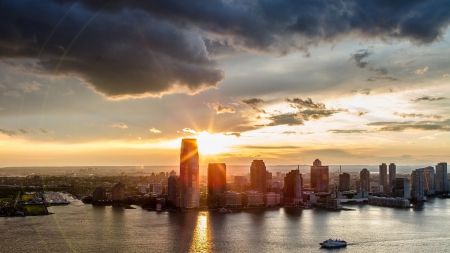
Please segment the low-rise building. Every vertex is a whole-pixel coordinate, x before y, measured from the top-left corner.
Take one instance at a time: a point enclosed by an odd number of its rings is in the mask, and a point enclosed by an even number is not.
[[[219,206],[222,207],[241,207],[242,205],[242,194],[234,192],[235,191],[226,191],[220,194],[219,195]]]

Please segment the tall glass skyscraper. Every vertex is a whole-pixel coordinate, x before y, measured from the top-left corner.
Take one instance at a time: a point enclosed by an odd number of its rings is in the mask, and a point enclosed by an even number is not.
[[[266,173],[266,168],[265,164],[263,160],[254,160],[251,165],[250,170],[250,183],[252,190],[255,190],[264,193],[267,191],[266,186],[266,182],[267,178]]]
[[[224,163],[211,163],[209,164],[208,165],[208,195],[219,195],[224,192],[225,192],[226,188],[226,164]]]
[[[322,166],[321,162],[318,158],[313,162],[313,166],[311,166],[310,175],[310,187],[315,189],[316,191],[321,192],[326,192],[328,191],[329,181],[329,167],[327,166]]]
[[[386,163],[381,163],[383,164],[379,165],[379,177],[380,185],[384,186],[383,187],[383,192],[389,192],[388,190],[389,186],[388,188],[387,170],[387,166]]]
[[[196,139],[182,139],[180,157],[180,175],[179,179],[180,187],[179,185],[180,195],[180,208],[194,208],[199,206],[199,159],[197,141]]]
[[[389,190],[387,191],[385,189],[385,193],[386,192],[392,192],[394,186],[394,182],[396,177],[396,165],[394,163],[390,163],[389,166]]]
[[[441,193],[447,192],[449,191],[447,173],[447,163],[443,162],[442,163],[438,163],[436,166],[435,177],[435,191]]]
[[[370,173],[365,167],[360,173],[360,186],[363,191],[367,193],[371,192],[370,191]],[[359,189],[358,190],[359,192]]]

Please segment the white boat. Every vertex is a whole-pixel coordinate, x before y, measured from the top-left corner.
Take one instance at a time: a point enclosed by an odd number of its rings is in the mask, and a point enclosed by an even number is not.
[[[323,247],[326,248],[332,248],[343,247],[347,246],[347,242],[339,239],[333,240],[331,238],[319,244]]]

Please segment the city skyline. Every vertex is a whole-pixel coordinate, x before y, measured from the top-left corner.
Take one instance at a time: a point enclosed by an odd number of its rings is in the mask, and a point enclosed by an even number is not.
[[[220,163],[246,165],[249,161],[263,159],[267,164],[278,165],[309,164],[317,158],[334,165],[394,163],[398,166],[407,165],[422,167],[448,161],[450,144],[450,80],[449,13],[444,11],[450,7],[448,1],[402,2],[376,1],[200,1],[186,5],[183,1],[167,1],[144,3],[122,1],[114,4],[85,1],[2,1],[0,11],[0,27],[4,32],[0,40],[0,167],[29,166],[114,166],[176,165],[179,155],[179,143],[184,138],[198,139],[200,164]]]

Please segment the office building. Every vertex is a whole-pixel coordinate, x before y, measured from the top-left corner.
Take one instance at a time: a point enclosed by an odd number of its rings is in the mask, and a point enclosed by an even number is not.
[[[218,195],[218,205],[221,207],[241,207],[242,205],[242,194],[234,192],[235,191],[224,191]]]
[[[370,192],[370,173],[365,167],[360,173],[360,188],[365,192]],[[358,191],[360,190],[359,188]]]
[[[311,166],[310,175],[310,187],[314,189],[319,192],[326,192],[328,191],[329,179],[329,167],[327,166],[322,166],[321,162],[318,158],[313,162],[313,166]]]
[[[295,170],[292,170],[288,173],[286,175],[284,179],[284,183],[283,196],[284,196],[283,201],[285,204],[289,204],[298,205],[298,204],[303,202],[302,195],[303,179],[299,169]]]
[[[150,192],[156,195],[160,195],[162,194],[162,190],[163,188],[161,183],[153,183],[149,185],[149,188]]]
[[[394,197],[409,198],[411,197],[410,181],[406,178],[395,178],[393,184],[393,191]]]
[[[197,141],[196,139],[182,139],[180,157],[180,177],[179,175],[180,185],[179,189],[180,191],[180,208],[195,208],[199,206],[199,159]]]
[[[447,193],[449,190],[448,184],[447,167],[447,163],[443,162],[438,164],[437,164],[435,168],[436,168],[435,173],[435,189],[436,193]]]
[[[245,206],[264,206],[264,194],[258,191],[254,191],[253,190],[249,191],[246,191],[246,192],[242,194],[242,204]]]
[[[100,186],[95,189],[93,193],[93,199],[92,197],[93,203],[99,202],[97,201],[102,201],[107,200],[106,191],[106,189],[104,187]]]
[[[179,177],[174,175],[173,175],[168,178],[168,191],[167,189],[168,195],[168,199],[173,206],[179,206],[179,191],[180,193],[179,186]]]
[[[425,194],[426,196],[435,194],[435,171],[433,167],[431,166],[429,166],[424,168],[425,178],[424,186]]]
[[[339,190],[340,192],[349,191],[350,189],[350,174],[346,173],[341,173],[343,174],[339,174]]]
[[[120,183],[115,184],[112,189],[111,191],[112,201],[123,201],[125,198],[125,186],[122,182],[118,182]]]
[[[226,190],[226,167],[225,163],[211,163],[209,164],[208,165],[208,184],[207,191],[208,195],[214,195],[218,196],[218,195]]]
[[[245,176],[234,176],[234,183],[233,185],[234,191],[238,192],[242,192],[247,190],[247,186],[248,182],[247,181],[247,177]]]
[[[389,166],[389,189],[385,189],[385,192],[392,192],[392,190],[394,186],[394,181],[396,177],[396,165],[394,163],[390,163]]]
[[[267,192],[269,193],[264,194],[263,200],[265,205],[268,206],[276,206],[276,205],[280,204],[280,194],[279,194],[272,192]]]
[[[425,190],[424,186],[425,180],[425,176],[424,169],[417,169],[412,171],[411,178],[411,197],[417,200],[418,201],[422,201],[426,199],[425,196]]]
[[[388,186],[387,169],[387,165],[385,163],[381,163],[383,164],[379,165],[379,183],[382,187],[384,192],[388,192],[387,189],[389,188]]]
[[[266,183],[267,179],[266,168],[265,163],[261,160],[254,160],[251,165],[250,170],[250,185],[252,190],[262,192],[260,193],[265,193],[266,191]]]

